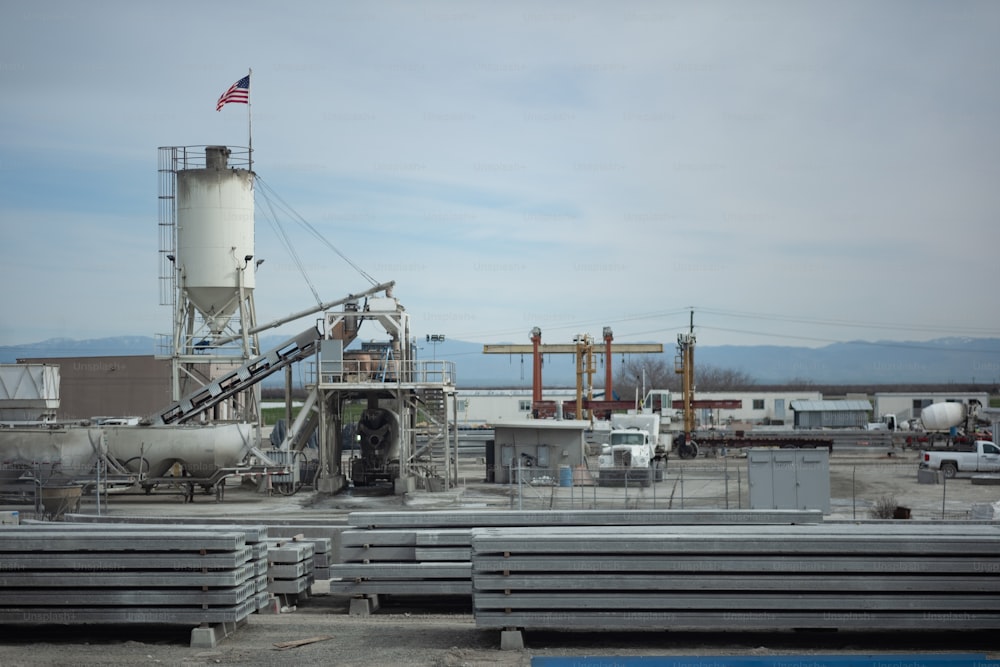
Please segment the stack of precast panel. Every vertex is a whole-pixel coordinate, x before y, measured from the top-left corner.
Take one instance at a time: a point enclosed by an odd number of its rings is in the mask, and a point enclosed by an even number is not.
[[[863,524],[634,526],[589,528],[485,528],[472,531],[473,603],[477,627],[505,629],[686,630],[716,631],[778,629],[979,630],[1000,628],[1000,527],[993,525],[910,525],[896,522]]]
[[[197,625],[240,622],[267,603],[265,526],[90,525],[50,523],[0,528],[0,623],[14,625],[140,624]]]
[[[372,529],[345,530],[341,535],[340,562],[330,566],[330,591],[334,593],[369,596],[384,594],[409,595],[471,595],[470,529],[455,530],[434,528],[394,529]]]
[[[93,523],[138,523],[145,524],[164,521],[178,525],[189,525],[203,522],[209,525],[218,525],[230,523],[241,524],[258,524],[268,526],[268,538],[286,538],[301,542],[312,542],[314,547],[314,564],[313,575],[315,580],[325,580],[329,578],[329,566],[336,558],[335,542],[339,541],[339,535],[347,526],[316,519],[278,519],[263,517],[242,520],[194,517],[173,517],[168,519],[157,517],[123,516],[100,516],[80,514],[67,514],[66,521]]]
[[[355,527],[340,534],[340,563],[330,567],[330,592],[360,596],[376,596],[382,594],[413,595],[472,595],[471,545],[473,528],[485,526],[508,527],[605,526],[683,524],[711,522],[727,524],[814,522],[823,520],[819,511],[641,510],[567,510],[539,511],[456,510],[450,511],[354,512],[348,516],[348,523]]]
[[[314,581],[314,543],[310,541],[297,541],[293,538],[289,539],[269,539],[267,558],[269,564],[268,571],[269,582],[267,589],[273,595],[298,595],[307,591]]]
[[[333,551],[333,541],[332,537],[309,536],[300,531],[300,526],[269,526],[269,537],[277,543],[284,543],[293,542],[301,544],[310,544],[313,549],[311,574],[314,581],[329,579],[329,567],[335,555]],[[287,579],[281,571],[288,568],[282,568],[282,570],[275,570],[272,574],[272,579]]]

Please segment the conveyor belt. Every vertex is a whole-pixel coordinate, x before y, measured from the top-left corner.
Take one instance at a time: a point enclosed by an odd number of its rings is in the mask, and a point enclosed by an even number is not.
[[[321,336],[319,330],[313,326],[278,346],[190,393],[152,417],[153,424],[176,424],[181,423],[217,405],[234,395],[250,388],[275,372],[291,364],[306,358],[315,353]]]

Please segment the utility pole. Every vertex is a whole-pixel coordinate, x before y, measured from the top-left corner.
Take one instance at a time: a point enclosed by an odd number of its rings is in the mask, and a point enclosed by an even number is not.
[[[605,346],[605,375],[604,396],[605,400],[612,400],[613,388],[613,372],[611,360],[612,358],[612,352],[613,332],[610,326],[603,327],[603,335]]]
[[[532,379],[532,414],[534,414],[535,409],[535,404],[540,403],[542,399],[542,366],[543,360],[540,348],[541,344],[541,329],[537,326],[532,328],[531,332],[533,368]]]
[[[678,455],[683,459],[693,458],[697,456],[698,449],[693,437],[695,424],[694,405],[694,389],[695,385],[694,372],[694,350],[696,339],[693,330],[693,320],[694,312],[692,308],[690,315],[689,333],[685,334],[678,334],[677,343],[677,354],[675,358],[675,373],[682,375],[682,393],[684,428],[684,444],[679,448]]]

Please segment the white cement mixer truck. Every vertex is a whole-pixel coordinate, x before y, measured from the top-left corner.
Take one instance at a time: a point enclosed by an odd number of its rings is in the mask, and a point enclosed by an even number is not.
[[[359,454],[353,457],[350,463],[351,479],[355,487],[371,486],[384,482],[391,482],[399,476],[400,462],[400,437],[399,418],[395,412],[378,406],[378,400],[370,398],[357,424],[355,437]]]
[[[927,441],[932,448],[940,445],[955,446],[972,445],[978,440],[990,440],[990,435],[980,429],[980,423],[987,424],[1000,418],[1000,409],[984,407],[976,400],[971,400],[967,403],[953,401],[934,403],[922,408],[919,418],[920,423],[928,436]]]

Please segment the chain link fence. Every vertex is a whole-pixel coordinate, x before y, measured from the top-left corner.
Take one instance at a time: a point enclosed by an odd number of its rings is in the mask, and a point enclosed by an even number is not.
[[[510,466],[498,471],[508,487],[511,510],[573,509],[742,509],[748,507],[748,489],[746,471],[737,465],[707,466],[686,465],[652,469],[604,468],[589,465],[572,467],[526,467]]]
[[[498,487],[503,488],[507,508],[528,510],[604,509],[750,509],[750,481],[746,459],[739,457],[686,460],[670,459],[666,468],[653,470],[624,468],[600,469],[589,456],[586,464],[574,467],[507,466],[495,468],[493,472]],[[915,459],[900,461],[861,459],[857,462],[848,460],[831,465],[831,502],[829,519],[864,520],[883,518],[940,521],[992,519],[977,512],[983,506],[997,501],[997,487],[975,487],[967,479],[945,480],[937,484],[918,484]],[[884,514],[886,504],[891,505],[889,514]]]

